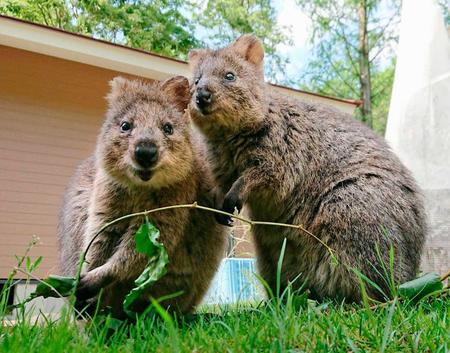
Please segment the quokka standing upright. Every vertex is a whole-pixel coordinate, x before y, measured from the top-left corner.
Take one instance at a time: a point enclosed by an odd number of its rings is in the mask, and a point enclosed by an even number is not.
[[[361,300],[361,289],[358,277],[353,270],[357,269],[379,286],[380,291],[368,284],[368,294],[378,299],[389,295],[389,255],[391,246],[395,253],[394,278],[398,283],[412,279],[417,274],[426,231],[423,203],[417,186],[409,172],[389,149],[385,142],[368,128],[348,115],[327,106],[308,103],[281,95],[264,82],[263,67],[264,50],[260,41],[252,35],[244,35],[227,47],[217,50],[202,49],[191,51],[189,59],[193,76],[190,115],[208,140],[210,157],[217,182],[225,195],[222,205],[224,211],[230,212],[246,204],[253,219],[280,223],[301,224],[333,249],[339,262],[337,266],[332,263],[329,252],[318,241],[297,229],[256,225],[253,229],[259,271],[274,291],[276,284],[276,270],[283,239],[287,239],[281,279],[284,287],[300,275],[294,286],[306,286],[315,298],[340,298],[349,301]],[[223,216],[221,222],[226,224],[231,221]]]
[[[175,77],[162,83],[150,84],[118,77],[111,81],[111,91],[107,98],[109,105],[107,115],[99,136],[95,153],[81,164],[67,188],[58,226],[61,270],[63,274],[73,276],[76,272],[80,254],[101,227],[112,220],[127,214],[171,205],[192,203],[209,204],[213,179],[205,159],[205,154],[200,135],[196,134],[191,127],[185,110],[190,97],[188,80],[182,77]],[[190,312],[203,296],[218,266],[223,253],[225,238],[224,227],[216,223],[213,215],[196,209],[178,209],[149,214],[149,219],[160,231],[160,240],[165,246],[169,256],[167,272],[133,308],[137,311],[145,310],[150,296],[155,298],[181,291],[181,296],[161,302],[163,306],[182,312]],[[123,316],[122,302],[149,260],[135,250],[134,234],[142,222],[143,218],[131,218],[109,227],[94,241],[87,255],[87,265],[82,275],[77,297],[83,300],[95,298],[101,288],[105,288],[101,306],[112,306],[115,316]]]

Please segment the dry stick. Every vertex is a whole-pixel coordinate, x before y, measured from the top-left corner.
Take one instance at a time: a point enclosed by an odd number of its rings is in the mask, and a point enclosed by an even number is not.
[[[129,218],[141,216],[146,216],[149,214],[166,210],[185,208],[194,208],[215,213],[226,215],[239,220],[252,226],[256,225],[277,226],[298,229],[311,236],[314,238],[324,246],[330,254],[331,257],[337,261],[332,249],[320,239],[312,233],[307,230],[301,225],[297,225],[281,223],[258,221],[253,221],[237,215],[227,212],[204,206],[199,205],[195,202],[191,204],[184,204],[167,206],[145,211],[129,214],[118,218],[102,226],[96,233],[90,241],[84,252],[81,255],[78,269],[75,280],[74,290],[69,301],[75,309],[75,293],[78,286],[83,265],[85,261],[86,255],[96,238],[106,229],[110,226]]]
[[[173,209],[188,208],[194,208],[215,213],[226,215],[232,218],[237,219],[252,226],[256,225],[275,226],[297,229],[302,231],[315,239],[325,247],[329,253],[332,259],[337,260],[331,248],[324,242],[312,233],[307,230],[301,225],[297,225],[281,223],[258,221],[253,221],[237,215],[227,212],[204,206],[198,205],[196,201],[195,203],[168,206],[140,212],[129,214],[118,218],[102,226],[96,233],[90,241],[84,252],[80,255],[80,261],[75,281],[74,289],[72,293],[71,298],[69,301],[75,309],[75,302],[76,298],[75,293],[78,286],[83,265],[85,261],[86,255],[96,238],[108,227],[126,219],[141,216],[146,216],[152,213]]]
[[[441,276],[441,281],[444,282],[449,276],[450,278],[450,269],[445,275]]]
[[[253,221],[237,215],[205,206],[198,205],[197,202],[190,204],[184,204],[168,206],[126,215],[118,218],[106,224],[100,228],[90,241],[80,259],[79,271],[77,277],[78,278],[87,253],[89,249],[97,237],[108,227],[126,219],[141,216],[146,216],[149,214],[166,210],[184,208],[195,208],[207,211],[226,215],[239,220],[248,224],[251,226],[257,225],[276,226],[298,229],[311,236],[314,238],[324,246],[330,254],[332,258],[335,258],[333,251],[326,243],[312,233],[307,230],[301,225],[297,225],[281,223],[257,221]]]
[[[277,226],[298,229],[311,236],[314,238],[324,246],[330,254],[331,257],[337,261],[332,249],[320,239],[312,233],[307,230],[301,225],[296,225],[281,223],[257,221],[253,221],[237,215],[227,212],[204,206],[199,205],[195,202],[191,204],[184,204],[167,206],[145,211],[129,214],[118,218],[102,226],[96,233],[90,241],[84,252],[80,255],[80,260],[75,282],[74,289],[72,296],[75,301],[75,292],[79,282],[83,265],[85,261],[86,255],[96,238],[108,227],[126,219],[141,216],[146,216],[149,214],[166,210],[184,208],[194,208],[215,213],[226,215],[239,220],[252,226],[256,225]]]
[[[82,268],[87,252],[97,237],[108,227],[126,219],[141,216],[146,216],[149,214],[166,210],[184,208],[195,208],[215,213],[226,215],[239,220],[250,225],[251,227],[255,225],[278,226],[297,229],[302,231],[315,239],[327,249],[332,258],[336,259],[332,249],[324,242],[319,238],[310,232],[301,225],[297,225],[281,223],[258,221],[253,221],[237,215],[227,212],[204,206],[199,205],[195,202],[191,204],[185,204],[175,205],[157,208],[152,210],[144,211],[126,215],[118,218],[106,224],[100,228],[90,241],[85,250],[80,257],[80,263],[76,279],[75,290],[78,284]],[[392,302],[392,301],[386,302],[371,306],[370,309],[382,307]],[[448,273],[441,277],[441,281],[446,280],[450,275],[450,270]]]

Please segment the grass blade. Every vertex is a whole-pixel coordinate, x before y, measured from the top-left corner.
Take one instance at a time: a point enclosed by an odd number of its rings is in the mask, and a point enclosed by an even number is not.
[[[277,265],[276,284],[276,292],[277,298],[280,298],[281,284],[281,276],[282,266],[284,258],[287,240],[288,239],[284,238],[280,254],[279,259]]]
[[[381,344],[380,353],[384,353],[389,342],[389,336],[391,335],[392,329],[392,322],[393,316],[395,312],[395,308],[397,303],[397,298],[395,298],[393,302],[389,308],[389,311],[386,320],[385,328],[384,329],[383,336]]]

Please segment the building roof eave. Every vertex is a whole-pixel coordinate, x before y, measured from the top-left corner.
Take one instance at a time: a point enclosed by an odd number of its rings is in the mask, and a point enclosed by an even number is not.
[[[143,50],[130,47],[51,27],[7,16],[0,15],[0,44],[25,50],[91,65],[152,79],[161,80],[176,75],[191,76],[187,62]],[[361,101],[337,98],[278,85],[271,84],[278,90],[291,95],[304,95],[321,100],[332,100],[339,103],[356,107],[361,105]]]

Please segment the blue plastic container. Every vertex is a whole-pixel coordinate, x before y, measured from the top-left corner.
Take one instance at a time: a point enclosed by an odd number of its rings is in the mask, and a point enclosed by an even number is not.
[[[240,258],[227,258],[222,261],[218,271],[214,278],[208,291],[203,300],[203,304],[231,304],[241,302],[255,302],[263,300],[265,296],[263,287],[259,282],[255,275],[256,270],[254,259]]]

